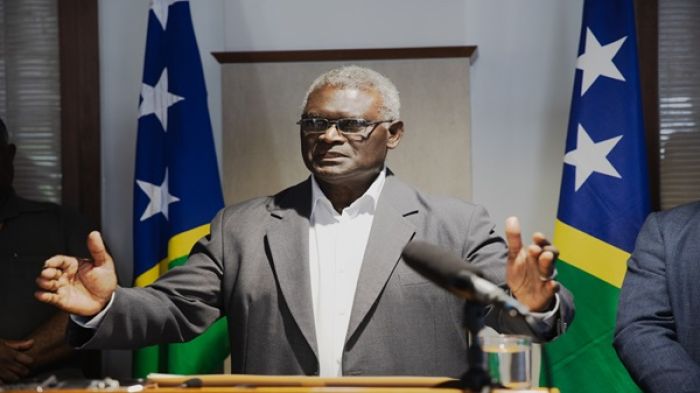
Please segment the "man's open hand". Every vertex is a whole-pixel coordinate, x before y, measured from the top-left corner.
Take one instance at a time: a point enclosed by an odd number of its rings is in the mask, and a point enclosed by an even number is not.
[[[100,312],[108,303],[117,285],[116,275],[113,260],[106,250],[99,232],[93,231],[88,236],[87,245],[93,260],[79,259],[74,257],[59,255],[52,257],[45,262],[44,267],[36,281],[40,289],[34,296],[40,301],[51,304],[69,313],[84,316],[93,316]]]

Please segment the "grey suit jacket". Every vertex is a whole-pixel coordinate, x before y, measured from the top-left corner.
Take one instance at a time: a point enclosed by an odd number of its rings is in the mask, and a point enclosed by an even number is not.
[[[637,384],[646,392],[700,392],[700,201],[658,213],[651,214],[647,219],[637,239],[635,249],[628,263],[628,268],[620,295],[614,344],[618,354]]]
[[[72,326],[68,338],[86,347],[133,348],[157,343],[190,340],[223,314],[228,317],[232,356],[232,371],[236,373],[317,375],[318,365],[308,263],[308,244],[311,186],[307,180],[272,197],[257,198],[222,210],[213,220],[210,236],[196,243],[186,265],[171,271],[148,288],[119,288],[112,307],[94,334]],[[390,174],[379,199],[357,286],[348,332],[338,332],[346,337],[342,366],[344,375],[459,375],[466,367],[466,342],[463,324],[463,302],[420,276],[402,262],[400,255],[402,250],[411,239],[421,239],[445,246],[482,270],[487,278],[499,284],[504,283],[506,248],[483,208],[452,199],[427,196],[411,188]],[[524,326],[500,313],[492,312],[487,319],[497,330],[525,332]],[[567,322],[573,318],[571,295],[563,290],[560,317]]]

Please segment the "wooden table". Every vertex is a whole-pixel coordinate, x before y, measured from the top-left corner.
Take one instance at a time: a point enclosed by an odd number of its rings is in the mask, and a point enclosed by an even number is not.
[[[416,393],[461,393],[470,392],[456,388],[439,387],[439,385],[456,380],[444,377],[396,377],[392,376],[370,377],[343,377],[331,378],[300,376],[276,376],[235,374],[217,375],[195,375],[183,376],[164,374],[151,374],[144,384],[128,386],[110,387],[110,380],[105,380],[104,388],[49,388],[29,389],[29,388],[6,390],[16,392],[37,392],[50,391],[64,393],[110,392],[119,393],[187,393],[191,392],[204,393],[397,393],[401,392]],[[491,393],[558,393],[558,389],[535,388],[522,390],[492,389]]]

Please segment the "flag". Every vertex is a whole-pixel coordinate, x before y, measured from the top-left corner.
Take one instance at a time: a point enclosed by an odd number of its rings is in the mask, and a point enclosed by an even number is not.
[[[627,261],[633,249],[637,234],[650,209],[650,203],[636,42],[633,0],[585,0],[564,159],[564,166],[553,242],[559,249],[558,278],[574,295],[576,306],[575,322],[562,337],[545,346],[542,360],[543,364],[542,384],[559,387],[562,393],[606,391],[611,392],[635,392],[639,391],[620,362],[612,346],[619,291],[626,271]]]
[[[207,96],[202,66],[191,19],[189,2],[181,0],[153,0],[149,11],[146,47],[139,112],[134,191],[134,274],[136,286],[147,286],[167,270],[185,262],[191,248],[196,241],[209,233],[209,222],[224,205],[207,102]],[[217,372],[229,351],[226,320],[222,318],[206,332],[189,343],[150,347],[134,352],[134,376],[143,377],[150,372],[166,372],[184,374]]]

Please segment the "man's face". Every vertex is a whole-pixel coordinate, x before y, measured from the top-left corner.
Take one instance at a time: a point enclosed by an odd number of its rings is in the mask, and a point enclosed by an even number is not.
[[[330,126],[325,132],[306,135],[301,131],[301,149],[305,164],[318,180],[331,184],[345,184],[350,185],[357,181],[364,182],[373,179],[383,167],[387,151],[397,145],[402,133],[402,123],[383,123],[368,127],[365,132],[372,131],[366,138],[358,136],[346,137],[334,126]],[[381,118],[380,111],[382,103],[381,95],[374,89],[362,89],[327,86],[323,86],[310,93],[303,117],[321,118],[332,120],[347,118],[364,119],[370,121],[388,120]]]

